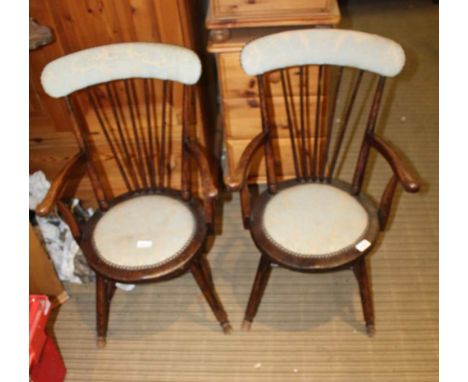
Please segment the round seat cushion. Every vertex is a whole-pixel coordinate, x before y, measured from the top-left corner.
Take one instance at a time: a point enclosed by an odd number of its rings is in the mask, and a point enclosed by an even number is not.
[[[263,229],[268,239],[283,250],[294,255],[309,256],[316,256],[331,255],[351,247],[361,240],[366,232],[369,224],[369,216],[366,210],[356,198],[341,189],[328,184],[320,184],[314,183],[293,186],[282,190],[272,197],[265,207],[262,220]]]
[[[195,217],[187,205],[177,199],[162,195],[144,195],[124,201],[114,206],[103,215],[96,225],[93,235],[93,245],[97,254],[104,262],[117,267],[127,269],[142,269],[160,265],[179,255],[189,244],[194,236],[196,228]]]

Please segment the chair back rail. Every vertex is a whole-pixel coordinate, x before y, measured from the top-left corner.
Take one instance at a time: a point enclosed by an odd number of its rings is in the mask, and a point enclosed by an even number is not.
[[[390,77],[397,75],[401,70],[405,61],[405,55],[401,46],[397,43],[384,37],[368,33],[356,31],[335,29],[305,29],[299,30],[287,31],[268,35],[249,42],[243,49],[241,55],[241,64],[245,72],[249,75],[258,75],[287,67],[314,65],[328,65],[352,67]]]
[[[132,78],[155,78],[163,80],[174,81],[189,85],[195,84],[201,76],[201,63],[197,55],[192,51],[184,47],[160,43],[129,42],[123,43],[111,44],[85,49],[61,57],[47,64],[41,75],[41,82],[46,93],[55,98],[66,96],[79,90],[98,84]]]

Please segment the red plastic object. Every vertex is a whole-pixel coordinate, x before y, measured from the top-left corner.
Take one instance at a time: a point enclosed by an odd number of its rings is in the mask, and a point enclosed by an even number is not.
[[[63,382],[66,374],[66,369],[62,358],[57,348],[54,343],[49,337],[45,331],[45,326],[50,313],[51,304],[47,296],[37,295],[29,295],[29,368],[31,381],[36,382]]]

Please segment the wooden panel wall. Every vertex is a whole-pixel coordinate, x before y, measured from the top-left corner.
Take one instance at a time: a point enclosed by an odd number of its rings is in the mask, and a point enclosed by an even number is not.
[[[38,23],[50,27],[54,35],[54,42],[30,53],[30,171],[43,170],[48,178],[52,179],[66,160],[77,151],[77,145],[71,130],[71,122],[69,113],[63,100],[51,98],[44,93],[40,84],[40,73],[47,63],[63,55],[83,49],[110,43],[139,41],[168,43],[185,46],[195,50],[200,54],[204,45],[201,33],[202,29],[202,17],[198,0],[82,0],[30,0],[30,14]],[[78,196],[86,202],[94,204],[94,198],[89,181],[85,178],[78,185]],[[206,137],[207,122],[202,118],[210,108],[205,105],[198,105],[199,125],[197,131],[200,137]],[[198,92],[206,91],[206,87],[199,87]],[[201,99],[209,98],[201,94]]]

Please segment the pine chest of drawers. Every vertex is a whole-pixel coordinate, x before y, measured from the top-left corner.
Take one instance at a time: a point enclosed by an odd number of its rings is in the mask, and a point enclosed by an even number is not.
[[[246,43],[261,36],[285,30],[315,27],[333,27],[339,22],[340,16],[336,0],[211,0],[205,22],[206,27],[211,31],[207,49],[215,55],[219,86],[220,100],[220,119],[219,128],[223,130],[223,145],[214,149],[222,159],[224,175],[227,175],[236,165],[244,149],[251,139],[261,131],[261,120],[256,79],[245,74],[240,66],[240,51]],[[293,163],[291,149],[287,135],[287,127],[283,101],[280,91],[281,86],[279,77],[270,76],[271,86],[270,99],[275,110],[276,134],[273,145],[282,159],[282,167],[277,163],[277,173],[283,180],[293,176]],[[249,183],[265,182],[265,169],[261,152],[253,163]],[[311,89],[317,89],[318,70],[310,70],[308,78]],[[297,69],[291,68],[290,74],[293,85],[299,81],[299,73]],[[326,96],[327,87],[325,74],[322,95]],[[310,110],[311,119],[315,114],[315,110]],[[325,107],[320,113],[326,113]],[[313,108],[313,98],[310,106]]]

